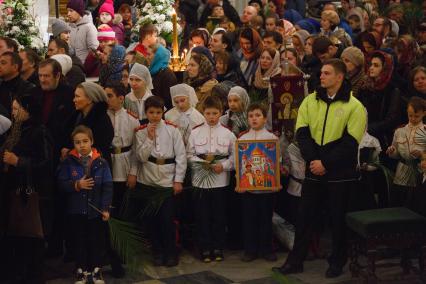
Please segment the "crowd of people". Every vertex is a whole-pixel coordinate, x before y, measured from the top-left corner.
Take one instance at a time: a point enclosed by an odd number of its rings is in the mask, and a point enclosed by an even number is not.
[[[119,278],[125,273],[120,257],[111,245],[107,222],[112,217],[135,223],[150,236],[153,265],[171,267],[178,265],[180,252],[186,241],[193,242],[201,260],[206,263],[225,260],[224,249],[243,249],[242,261],[249,262],[259,258],[273,262],[277,261],[272,228],[272,214],[276,212],[296,227],[294,245],[283,265],[272,270],[282,274],[301,273],[305,259],[324,257],[318,238],[326,223],[330,226],[332,242],[325,277],[332,278],[341,275],[347,260],[347,241],[345,215],[348,211],[403,206],[426,216],[426,129],[423,123],[426,115],[426,1],[417,8],[424,16],[410,19],[404,11],[416,4],[411,1],[388,0],[342,1],[340,7],[331,2],[322,5],[318,20],[307,15],[311,7],[302,0],[250,0],[240,16],[228,0],[177,0],[174,4],[181,28],[180,51],[189,50],[183,77],[170,69],[170,45],[159,35],[155,24],[143,24],[136,36],[132,30],[139,16],[133,0],[68,0],[66,20],[56,19],[51,24],[52,35],[45,55],[26,47],[21,50],[13,38],[0,37],[0,229],[1,273],[11,283],[46,283],[44,258],[60,256],[75,263],[76,283],[103,283],[102,266],[111,264],[113,276]],[[277,140],[281,147],[281,184],[268,192],[235,187],[235,143],[240,140]],[[294,115],[295,137],[289,142],[283,131],[272,131],[272,92],[270,77],[306,74],[306,96]],[[392,180],[382,172],[383,167],[395,172]]]

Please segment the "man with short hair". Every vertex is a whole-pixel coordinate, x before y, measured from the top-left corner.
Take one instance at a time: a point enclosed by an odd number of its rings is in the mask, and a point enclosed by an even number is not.
[[[253,20],[258,14],[257,9],[254,7],[249,5],[245,7],[242,14],[240,18],[241,19],[241,23],[245,26],[250,26],[250,25]]]
[[[0,55],[8,51],[11,52],[18,52],[18,45],[16,41],[8,37],[0,37]]]
[[[218,53],[224,51],[232,53],[232,47],[231,42],[229,37],[226,33],[225,31],[220,30],[212,35],[209,48],[213,54]]]
[[[0,80],[1,78],[0,87],[0,104],[11,114],[12,101],[17,97],[19,97],[25,94],[32,94],[35,88],[33,84],[21,78],[20,73],[22,66],[22,60],[17,52],[12,52],[8,51],[0,55]]]
[[[37,86],[39,86],[39,82],[37,72],[38,65],[40,61],[40,58],[36,52],[32,49],[28,47],[27,47],[19,52],[19,54],[22,60],[22,67],[20,72],[23,79],[32,83]]]
[[[72,61],[72,66],[70,70],[64,75],[68,84],[74,89],[79,84],[85,81],[86,77],[83,64],[77,56],[69,54],[69,47],[67,43],[63,40],[58,38],[55,38],[50,41],[48,46],[47,57],[51,57],[54,55],[61,54],[70,56]]]
[[[263,39],[264,48],[265,47],[267,47],[280,51],[281,47],[283,43],[283,39],[282,35],[278,32],[274,31],[270,31],[269,33],[268,31],[264,34]]]
[[[303,157],[307,165],[298,214],[294,246],[283,266],[272,270],[284,274],[290,274],[303,272],[303,262],[307,255],[309,246],[314,230],[314,225],[322,207],[321,204],[326,204],[331,220],[332,250],[328,259],[329,267],[326,272],[326,278],[333,278],[342,274],[342,270],[346,263],[347,257],[345,216],[349,209],[351,193],[358,188],[359,173],[357,169],[358,159],[358,147],[365,132],[367,115],[363,106],[351,93],[351,84],[345,80],[346,72],[346,65],[339,59],[331,59],[323,62],[320,80],[321,84],[316,91],[305,98],[299,108],[296,126],[296,138]]]

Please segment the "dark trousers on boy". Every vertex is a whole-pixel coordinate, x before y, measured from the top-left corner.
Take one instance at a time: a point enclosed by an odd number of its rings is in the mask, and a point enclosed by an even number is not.
[[[198,246],[201,252],[206,251],[219,250],[223,250],[225,242],[226,232],[226,194],[229,187],[222,187],[220,188],[205,189],[199,188],[194,188],[193,197],[194,195],[195,216],[198,235]]]
[[[358,183],[354,181],[346,182],[334,182],[334,183],[305,180],[303,185],[301,199],[298,212],[298,219],[296,227],[295,241],[294,246],[287,259],[288,264],[297,266],[302,264],[306,257],[308,252],[310,242],[315,229],[316,216],[320,210],[321,206],[325,203],[329,214],[331,223],[332,245],[332,249],[331,254],[328,260],[330,266],[338,270],[342,269],[347,260],[346,233],[345,215],[352,208],[351,197],[356,189]]]
[[[101,268],[102,264],[102,258],[105,246],[105,224],[100,217],[88,219],[87,215],[73,215],[68,217],[70,228],[71,226],[73,249],[76,268],[82,268],[83,271],[91,272],[97,267]]]
[[[243,221],[243,233],[245,253],[253,255],[266,255],[272,253],[272,225],[273,203],[275,194],[271,193],[258,193],[260,194],[246,192],[242,195]]]

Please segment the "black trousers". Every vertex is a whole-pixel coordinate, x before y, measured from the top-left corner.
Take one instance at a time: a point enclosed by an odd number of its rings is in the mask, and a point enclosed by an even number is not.
[[[100,217],[89,219],[88,220],[87,215],[72,215],[67,219],[69,220],[72,234],[72,245],[74,254],[73,255],[75,260],[76,268],[81,268],[85,271],[93,271],[94,267],[102,267],[102,258],[105,246],[105,224]]]
[[[275,194],[271,193],[258,194],[246,192],[242,194],[243,222],[243,228],[244,248],[246,253],[259,254],[266,254],[272,252],[272,225],[273,203]]]
[[[226,192],[227,206],[226,210],[227,228],[227,237],[228,245],[230,249],[240,249],[244,246],[241,241],[242,239],[242,197],[240,193],[235,192],[236,181],[235,178],[236,173],[232,170],[231,174],[229,190]]]
[[[193,192],[194,199],[195,213],[199,250],[202,251],[218,249],[222,250],[225,244],[226,230],[226,196],[228,187],[224,187],[220,188],[204,189],[198,188],[194,188],[194,194]]]
[[[339,182],[332,183],[322,182],[318,182],[310,180],[305,180],[302,189],[301,199],[298,211],[298,217],[296,229],[294,246],[287,259],[287,262],[294,265],[298,265],[302,264],[306,257],[308,252],[309,244],[315,231],[315,225],[316,217],[321,211],[323,204],[325,204],[329,213],[332,238],[332,249],[331,254],[328,260],[329,264],[341,267],[345,265],[347,258],[346,231],[345,216],[347,212],[352,211],[351,197],[355,193],[358,182]]]
[[[127,187],[126,182],[114,182],[113,185],[113,194],[112,205],[111,216],[116,217],[120,217],[121,209],[124,197],[128,188]]]

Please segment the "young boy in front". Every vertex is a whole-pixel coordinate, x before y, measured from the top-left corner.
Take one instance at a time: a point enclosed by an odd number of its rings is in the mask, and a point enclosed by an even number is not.
[[[59,166],[58,173],[58,181],[60,188],[66,195],[66,212],[69,216],[69,224],[71,228],[73,244],[73,248],[76,267],[77,278],[75,283],[80,284],[87,282],[100,284],[104,283],[101,272],[105,233],[103,221],[109,220],[109,211],[112,200],[112,179],[109,167],[107,161],[103,159],[95,148],[92,148],[93,142],[93,135],[91,129],[81,125],[75,128],[72,134],[72,139],[74,144],[74,148]]]
[[[272,225],[273,203],[273,191],[253,191],[247,192],[241,188],[236,188],[236,191],[243,194],[243,212],[243,227],[244,247],[245,251],[243,256],[242,261],[249,262],[254,260],[259,256],[268,261],[275,261],[278,259],[272,249]],[[274,134],[265,129],[265,125],[267,121],[267,110],[263,105],[255,103],[250,105],[247,110],[248,122],[250,130],[240,133],[238,140],[279,140]]]
[[[224,257],[223,252],[225,237],[226,217],[225,219],[226,208],[225,203],[226,190],[228,189],[230,180],[230,171],[233,167],[233,159],[234,143],[236,139],[235,135],[227,128],[219,122],[223,110],[221,102],[219,98],[210,96],[206,99],[203,105],[203,114],[206,121],[193,129],[188,140],[187,151],[188,160],[192,163],[192,185],[194,188],[194,195],[196,223],[198,232],[198,244],[202,261],[209,262],[213,259],[217,261],[222,261]],[[199,178],[207,175],[211,178]]]
[[[161,190],[173,190],[174,194],[179,194],[182,190],[182,185],[185,175],[187,164],[185,148],[182,137],[177,127],[162,119],[164,111],[164,102],[162,98],[155,96],[151,96],[145,102],[145,112],[149,123],[140,126],[135,136],[136,146],[136,158],[141,164],[138,170],[136,191],[145,191],[143,203],[147,204],[153,201],[153,197]],[[175,238],[176,234],[174,221],[173,202],[173,197],[169,196],[162,203],[150,220],[151,238],[155,266],[164,265],[168,267],[176,266],[178,262],[177,252]]]

